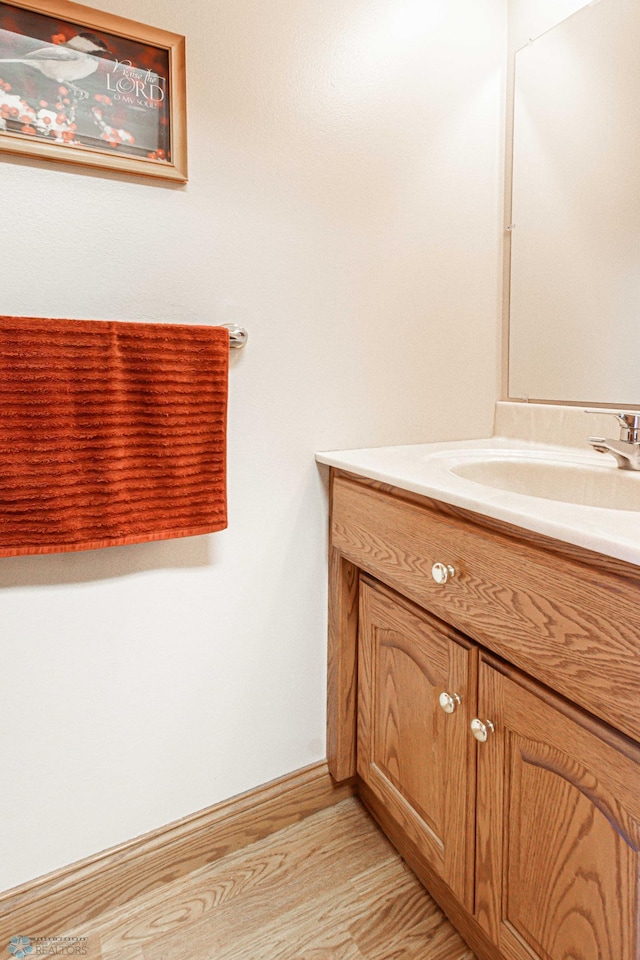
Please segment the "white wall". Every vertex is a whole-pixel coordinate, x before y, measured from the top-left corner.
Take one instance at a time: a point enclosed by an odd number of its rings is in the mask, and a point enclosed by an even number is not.
[[[233,359],[230,379],[229,530],[214,536],[68,555],[0,560],[0,635],[3,693],[0,699],[1,839],[0,888],[13,886],[324,757],[326,493],[313,451],[490,434],[498,377],[502,104],[506,16],[503,0],[191,0],[101,0],[101,7],[187,35],[190,183],[183,188],[7,158],[0,162],[1,313],[11,314],[220,323],[236,320],[250,330],[249,346]]]

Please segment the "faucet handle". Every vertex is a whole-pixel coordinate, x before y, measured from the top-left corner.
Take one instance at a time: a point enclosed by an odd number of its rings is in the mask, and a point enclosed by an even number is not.
[[[619,413],[618,419],[621,425],[621,439],[629,442],[636,443],[640,440],[640,414],[628,413]]]
[[[620,440],[634,444],[640,442],[640,411],[634,412],[626,412],[613,409],[598,408],[594,409],[590,408],[585,410],[586,413],[595,414],[609,414],[615,416],[619,421],[621,428]]]

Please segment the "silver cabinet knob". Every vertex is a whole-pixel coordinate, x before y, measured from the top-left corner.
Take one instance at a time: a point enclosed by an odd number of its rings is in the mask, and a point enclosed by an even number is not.
[[[440,563],[434,563],[431,571],[433,580],[440,585],[446,584],[449,580],[454,578],[455,574],[455,570],[453,566],[447,565]]]
[[[478,718],[474,718],[471,722],[471,730],[475,738],[480,742],[486,742],[488,738],[489,734],[493,733],[495,729],[494,724],[489,720],[482,721]]]
[[[439,704],[443,711],[448,714],[452,714],[461,703],[461,697],[456,693],[451,694],[443,690],[439,697]]]

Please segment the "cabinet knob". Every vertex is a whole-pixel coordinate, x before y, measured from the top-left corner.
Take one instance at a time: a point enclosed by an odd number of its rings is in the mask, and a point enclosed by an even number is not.
[[[440,563],[434,563],[431,571],[433,580],[440,585],[446,584],[449,580],[454,578],[455,574],[455,570],[453,566]]]
[[[452,714],[461,703],[461,697],[456,693],[451,694],[443,690],[439,697],[439,704],[443,711],[448,714]]]
[[[480,742],[486,742],[488,738],[489,734],[493,733],[495,729],[494,724],[489,720],[482,721],[478,718],[474,718],[471,722],[471,730],[475,738]]]

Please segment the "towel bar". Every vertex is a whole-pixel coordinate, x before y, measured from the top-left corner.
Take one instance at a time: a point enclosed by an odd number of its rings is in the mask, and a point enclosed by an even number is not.
[[[239,349],[245,346],[248,340],[248,334],[247,330],[236,324],[232,323],[222,324],[223,327],[229,330],[230,342],[230,349]]]

